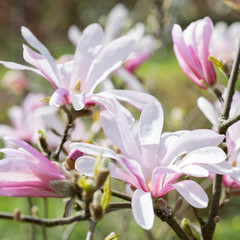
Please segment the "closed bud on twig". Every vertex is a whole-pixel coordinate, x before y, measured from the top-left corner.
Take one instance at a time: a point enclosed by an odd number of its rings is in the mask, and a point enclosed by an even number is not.
[[[49,186],[54,190],[60,195],[69,197],[73,198],[77,196],[80,198],[81,198],[81,190],[78,186],[78,185],[74,183],[70,180],[60,180],[58,181],[50,181]]]
[[[102,196],[103,195],[101,191],[102,190],[99,190],[95,191],[93,195],[93,199],[92,203],[96,205],[99,204],[101,204]]]
[[[16,208],[13,213],[13,220],[17,221],[18,222],[22,221],[21,220],[21,213],[19,209],[17,208]]]
[[[93,201],[89,206],[90,213],[92,218],[93,218],[93,220],[97,222],[98,221],[102,219],[103,215],[103,210],[101,205],[95,201]]]
[[[219,216],[215,216],[213,220],[215,224],[216,223],[220,222],[220,217]]]
[[[176,204],[172,212],[172,216],[176,216],[174,215],[178,212],[176,211],[179,211],[183,203],[183,198],[181,197],[180,196],[177,200]]]
[[[41,152],[46,156],[50,156],[51,154],[51,150],[49,148],[48,144],[46,140],[46,137],[43,131],[39,130],[38,131],[38,146]]]
[[[31,215],[34,217],[39,218],[39,214],[38,216],[39,213],[39,209],[38,206],[33,206],[31,209]]]
[[[87,202],[92,199],[93,194],[95,187],[95,182],[91,179],[86,179],[86,178],[82,176],[83,177],[79,177],[77,181],[77,185],[81,188],[82,188],[82,197],[83,201]]]
[[[164,198],[159,198],[158,200],[157,198],[156,205],[164,208],[168,207],[167,206],[167,204],[166,200],[162,199]]]
[[[118,240],[120,236],[120,234],[117,234],[113,232],[112,232],[103,240]]]
[[[100,169],[97,174],[96,181],[95,180],[95,185],[96,189],[100,189],[103,185],[107,178],[109,174],[109,170],[105,169],[104,171],[104,169]]]

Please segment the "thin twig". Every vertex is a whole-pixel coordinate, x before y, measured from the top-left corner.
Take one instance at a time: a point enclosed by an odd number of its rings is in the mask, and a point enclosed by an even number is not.
[[[90,225],[86,238],[86,240],[92,240],[93,238],[94,231],[96,226],[97,222],[93,221],[95,220],[90,219]]]
[[[67,108],[64,108],[64,110],[67,115],[67,123],[65,127],[64,133],[62,137],[61,141],[56,150],[53,156],[52,157],[55,161],[59,161],[59,156],[62,150],[64,143],[67,141],[68,135],[69,130],[73,127],[73,120],[72,116],[70,112]]]
[[[159,209],[155,209],[155,213],[162,221],[167,223],[172,229],[181,240],[190,240],[190,239],[186,233],[181,227],[178,223],[173,217],[171,212],[170,211],[166,209],[161,209],[161,208]]]
[[[85,211],[80,211],[82,212],[79,212],[73,216],[65,218],[58,218],[52,219],[38,218],[31,216],[21,215],[20,221],[18,222],[28,223],[32,223],[38,225],[49,227],[52,227],[57,226],[70,224],[77,221],[82,221],[87,220],[90,216],[89,214],[85,214]],[[2,212],[0,212],[0,219],[5,219],[14,220],[14,218],[13,214]]]
[[[112,194],[112,196],[120,198],[127,201],[131,201],[131,199],[132,199],[130,195],[125,194],[116,190],[111,190]]]
[[[131,207],[131,203],[129,202],[122,202],[118,203],[109,203],[108,207],[106,208],[105,213],[107,213],[118,210],[123,209],[130,209]]]

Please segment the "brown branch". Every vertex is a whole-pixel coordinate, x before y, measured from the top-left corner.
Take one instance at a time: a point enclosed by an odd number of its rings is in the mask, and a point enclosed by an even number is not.
[[[116,190],[111,190],[112,196],[120,198],[127,201],[131,201],[132,199],[130,195],[126,194],[123,193]]]
[[[239,38],[238,51],[238,52],[233,64],[233,66],[229,80],[227,88],[227,93],[223,108],[222,114],[219,121],[218,132],[218,133],[226,135],[227,130],[229,126],[229,124],[224,124],[226,120],[228,120],[232,101],[235,90],[236,81],[237,81],[240,62],[240,40]],[[216,221],[214,221],[215,217],[218,216],[220,197],[221,197],[222,179],[222,175],[218,175],[216,174],[214,178],[213,187],[213,194],[211,203],[210,207],[208,220],[206,224],[202,225],[202,236],[204,240],[212,240],[216,225]],[[227,153],[227,149],[223,149],[226,151]]]
[[[155,213],[162,221],[167,223],[181,240],[190,240],[189,236],[187,234],[181,227],[178,223],[173,217],[171,212],[169,210],[160,208],[161,209],[155,209]]]
[[[43,226],[50,227],[58,226],[63,225],[70,224],[77,221],[82,221],[87,220],[90,216],[89,214],[85,214],[85,212],[81,211],[83,212],[79,212],[73,216],[72,216],[65,218],[58,218],[52,219],[38,218],[31,216],[21,215],[19,222],[27,223],[31,223]],[[0,219],[5,219],[14,220],[14,215],[9,213],[1,212],[0,213]]]
[[[93,221],[95,220],[90,219],[90,224],[88,232],[86,238],[86,240],[92,240],[93,238],[94,231],[96,226],[97,222]]]

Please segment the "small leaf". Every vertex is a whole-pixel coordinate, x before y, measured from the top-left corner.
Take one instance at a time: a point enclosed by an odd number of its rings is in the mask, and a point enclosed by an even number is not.
[[[102,198],[101,205],[104,211],[106,209],[110,200],[111,196],[111,179],[110,175],[109,175],[106,180],[104,185],[103,194]]]

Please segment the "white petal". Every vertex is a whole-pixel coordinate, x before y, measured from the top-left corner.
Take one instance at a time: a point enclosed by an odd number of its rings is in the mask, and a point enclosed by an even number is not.
[[[218,119],[220,114],[218,112],[209,101],[202,97],[200,97],[199,99],[198,97],[197,104],[199,108],[211,123],[215,126],[217,126],[218,122]]]
[[[195,182],[191,180],[187,180],[172,184],[176,190],[180,193],[187,202],[194,207],[199,208],[206,208],[208,204],[208,197],[207,195],[200,185]]]
[[[209,171],[207,170],[203,167],[196,165],[189,165],[182,167],[180,171],[185,174],[188,175],[196,177],[208,177],[209,175]]]
[[[92,63],[96,56],[99,52],[102,46],[104,34],[101,26],[100,25],[95,23],[90,25],[83,31],[82,35],[79,40],[78,43],[74,57],[74,65],[72,73],[71,82],[70,88],[74,88],[75,85],[78,80],[82,81],[81,82],[81,90],[86,90],[84,88],[87,83],[86,82],[86,78]]]
[[[53,94],[49,102],[49,105],[52,106],[60,107],[62,103],[64,96],[68,96],[69,94],[69,93],[66,89],[60,88],[56,90]]]
[[[131,52],[133,48],[134,44],[134,40],[129,37],[125,36],[115,40],[109,44],[102,50],[94,61],[91,70],[89,71],[89,75],[87,76],[86,85],[85,84],[82,86],[84,91],[85,89],[87,93],[92,93],[98,84],[106,78],[113,71],[118,67],[119,67],[122,62]]]
[[[77,94],[73,92],[71,92],[71,99],[73,106],[76,111],[79,111],[85,107],[86,95],[84,90],[81,94]]]
[[[136,189],[138,190],[134,191],[132,199],[132,209],[134,218],[137,223],[143,228],[147,230],[151,229],[153,225],[154,221],[154,214],[152,201],[151,197],[150,192],[145,192],[141,189]]]
[[[75,169],[80,172],[80,173],[85,175],[88,176],[93,177],[94,166],[96,161],[96,159],[92,157],[84,156],[79,158],[78,158],[75,163]]]
[[[76,25],[72,25],[72,27],[71,25],[68,31],[68,37],[73,44],[77,46],[78,42],[79,41],[82,34],[78,27]]]

